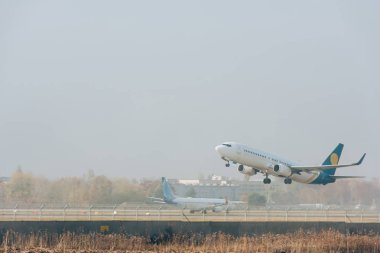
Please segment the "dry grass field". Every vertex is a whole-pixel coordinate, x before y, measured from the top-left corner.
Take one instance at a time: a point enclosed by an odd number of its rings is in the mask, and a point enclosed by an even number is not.
[[[339,233],[335,231],[330,230],[317,233],[311,233],[300,231],[296,233],[280,235],[268,234],[253,236],[245,236],[235,237],[219,233],[204,235],[188,235],[158,236],[151,238],[118,234],[82,234],[66,233],[61,235],[42,233],[23,235],[12,232],[6,232],[2,238],[0,250],[1,253],[21,252],[30,253],[37,252],[41,253],[60,252],[95,252],[197,252],[201,253],[222,252],[285,252],[310,253],[333,252],[380,252],[380,235],[347,235]]]

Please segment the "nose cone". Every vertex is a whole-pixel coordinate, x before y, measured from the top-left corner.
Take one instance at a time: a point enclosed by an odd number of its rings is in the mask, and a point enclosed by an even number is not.
[[[219,145],[215,147],[216,152],[221,155],[224,147],[222,146],[224,145]]]

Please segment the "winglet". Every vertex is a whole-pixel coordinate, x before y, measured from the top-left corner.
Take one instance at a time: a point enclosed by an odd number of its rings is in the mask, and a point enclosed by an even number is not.
[[[360,160],[354,165],[360,165],[363,161],[366,155],[366,153],[364,153]]]

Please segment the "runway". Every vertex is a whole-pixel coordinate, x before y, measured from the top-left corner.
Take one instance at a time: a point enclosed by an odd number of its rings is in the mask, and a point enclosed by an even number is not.
[[[195,213],[191,213],[187,210],[173,209],[165,208],[165,206],[153,206],[143,205],[132,208],[128,207],[121,208],[119,207],[104,207],[100,208],[91,206],[87,208],[72,208],[68,207],[62,208],[12,208],[0,209],[0,221],[119,221],[175,221],[198,222],[333,222],[356,223],[380,223],[380,211],[364,210],[311,210],[305,209],[301,210],[283,209],[276,210],[266,209],[258,209],[232,210],[220,212]]]

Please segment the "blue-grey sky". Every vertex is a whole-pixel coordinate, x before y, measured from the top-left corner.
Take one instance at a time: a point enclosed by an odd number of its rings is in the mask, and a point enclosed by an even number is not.
[[[0,175],[9,176],[18,166],[37,175],[53,177],[82,175],[90,169],[110,177],[156,178],[161,176],[195,178],[201,173],[240,177],[234,168],[226,168],[213,149],[215,145],[228,140],[238,141],[309,165],[321,163],[338,142],[346,144],[341,162],[354,162],[366,151],[367,157],[363,165],[356,168],[345,168],[338,171],[338,175],[357,175],[380,176],[379,140],[380,118],[380,28],[380,1],[135,1],[10,1],[0,0]]]

